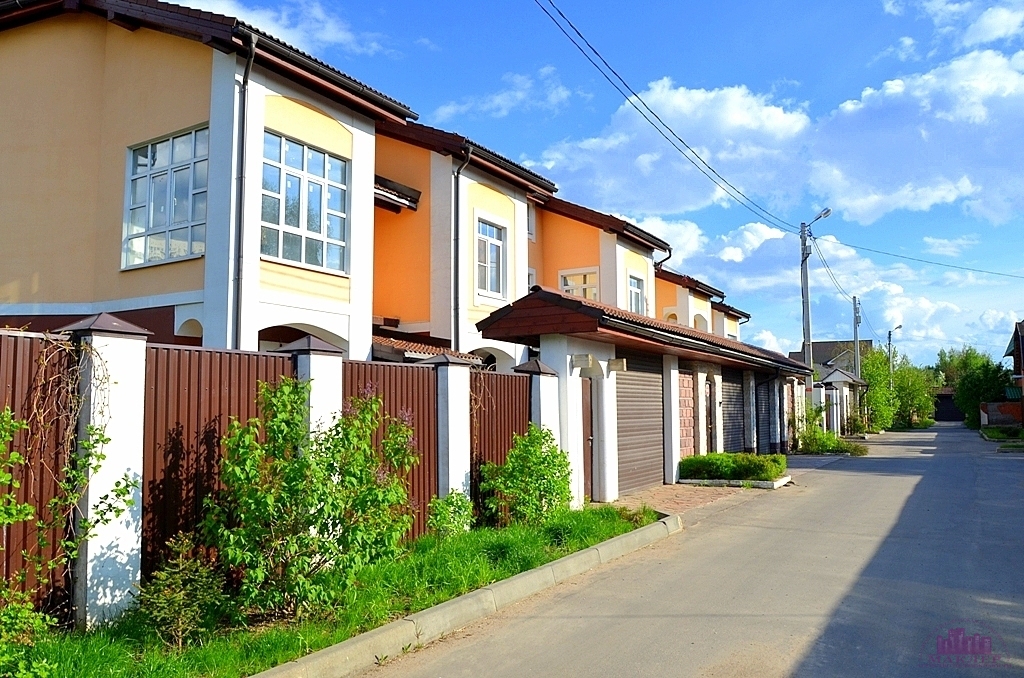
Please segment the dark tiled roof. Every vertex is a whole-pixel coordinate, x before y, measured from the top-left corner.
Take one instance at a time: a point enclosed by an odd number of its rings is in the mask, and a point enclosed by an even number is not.
[[[751,318],[750,314],[730,305],[720,302],[711,302],[712,309],[717,310],[732,315],[747,319]]]
[[[466,360],[477,363],[481,362],[480,358],[475,355],[456,351],[447,348],[388,337],[374,335],[372,339],[373,345],[383,347],[394,353],[410,353],[419,356],[451,355]]]
[[[711,297],[719,296],[722,300],[726,296],[724,292],[708,284],[689,276],[664,267],[656,268],[655,277],[668,281],[685,288],[697,290]]]
[[[622,235],[646,247],[666,252],[672,247],[669,243],[625,220],[555,197],[552,197],[542,204],[542,209],[598,227],[605,231]]]

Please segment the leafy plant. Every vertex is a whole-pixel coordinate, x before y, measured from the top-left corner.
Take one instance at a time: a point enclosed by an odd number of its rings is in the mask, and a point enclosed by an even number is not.
[[[207,515],[202,526],[209,542],[238,583],[238,600],[243,607],[255,613],[296,616],[334,603],[343,589],[335,584],[349,582],[361,567],[399,551],[401,540],[413,521],[404,477],[417,461],[410,421],[383,415],[379,396],[353,397],[345,411],[327,430],[310,434],[306,420],[309,383],[286,378],[276,386],[260,384],[260,417],[243,425],[233,421],[224,440],[225,455],[221,463],[222,492],[206,501]],[[373,445],[374,433],[383,425],[386,431],[379,445]]]
[[[482,478],[481,491],[485,495],[484,504],[495,518],[507,514],[509,520],[516,523],[539,524],[549,515],[556,511],[568,509],[571,499],[571,472],[568,457],[558,446],[551,432],[531,423],[525,436],[516,435],[505,465],[486,464],[481,469]]]
[[[427,528],[443,539],[468,531],[471,527],[473,519],[473,507],[472,502],[463,492],[453,491],[443,498],[435,497],[429,502],[428,511]]]
[[[955,386],[954,399],[955,405],[965,414],[965,425],[969,428],[976,429],[980,428],[980,404],[984,402],[1002,401],[1005,397],[1005,387],[1010,386],[1012,382],[1010,371],[986,355],[981,355],[981,358],[962,368]]]
[[[842,439],[833,432],[823,430],[821,424],[825,408],[819,406],[808,408],[806,416],[806,423],[796,431],[797,450],[799,454],[819,455],[824,454],[849,454],[853,456],[865,456],[868,452],[867,447],[861,444]]]
[[[703,480],[773,481],[785,475],[787,464],[785,455],[759,455],[740,453],[712,453],[705,455],[699,455],[683,458],[679,464],[680,478]]]
[[[196,545],[191,535],[180,534],[168,540],[167,547],[172,555],[139,590],[138,601],[140,610],[150,625],[166,644],[180,649],[203,631],[213,629],[224,611],[227,599],[223,592],[225,580],[203,556],[195,553]]]

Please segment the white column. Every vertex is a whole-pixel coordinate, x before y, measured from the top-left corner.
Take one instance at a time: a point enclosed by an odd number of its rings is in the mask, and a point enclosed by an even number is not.
[[[757,424],[756,387],[755,376],[752,371],[743,371],[743,380],[744,420],[744,452],[753,453],[757,451]]]
[[[616,372],[608,372],[604,378],[595,379],[595,419],[596,457],[592,471],[594,475],[594,501],[609,502],[618,498],[617,402]]]
[[[770,425],[769,451],[774,454],[781,452],[781,440],[782,428],[780,419],[780,415],[783,410],[780,400],[784,395],[784,389],[780,388],[781,379],[777,377],[770,381],[769,411]]]
[[[470,420],[470,363],[448,362],[437,366],[438,468],[438,495],[443,497],[452,492],[462,492],[469,497],[470,489],[471,427]]]
[[[694,370],[694,401],[695,437],[695,455],[706,455],[711,449],[707,434],[708,428],[707,416],[708,408],[707,404],[706,385],[710,376],[705,365],[696,364]]]
[[[663,423],[665,457],[664,480],[666,484],[675,484],[678,479],[678,469],[681,452],[679,370],[678,357],[666,355],[663,358],[663,390],[664,406]]]
[[[340,414],[344,406],[343,379],[344,360],[341,351],[333,352],[308,351],[296,354],[296,372],[298,379],[310,381],[309,410],[309,422],[311,430],[323,430],[329,427]]]
[[[98,450],[106,457],[91,476],[78,506],[83,518],[96,519],[96,507],[104,496],[113,496],[115,484],[126,477],[137,484],[129,496],[135,504],[106,524],[96,526],[92,537],[81,545],[74,566],[74,599],[76,625],[80,628],[91,628],[116,616],[132,604],[141,573],[141,550],[143,449],[145,408],[146,336],[149,332],[102,313],[65,328],[81,337],[82,354],[80,391],[83,401],[79,419],[79,439],[86,439],[88,427],[97,427],[109,441]]]
[[[721,453],[725,451],[724,446],[724,425],[722,407],[722,386],[723,382],[721,372],[721,368],[717,366],[710,366],[714,386],[713,395],[714,420],[715,438],[712,451]]]
[[[531,379],[531,421],[540,428],[548,429],[557,436],[560,428],[559,424],[558,381],[557,375],[539,374],[532,374]]]

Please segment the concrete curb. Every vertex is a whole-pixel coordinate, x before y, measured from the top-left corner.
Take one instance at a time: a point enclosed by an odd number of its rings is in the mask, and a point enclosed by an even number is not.
[[[572,577],[684,530],[682,515],[671,515],[646,526],[483,588],[471,592],[329,647],[255,675],[253,678],[341,678],[356,674],[404,653],[417,646],[424,645]]]
[[[697,486],[726,487],[735,487],[773,490],[781,487],[791,481],[791,476],[787,475],[773,481],[750,481],[728,480],[708,480],[682,479],[677,481],[678,484]]]

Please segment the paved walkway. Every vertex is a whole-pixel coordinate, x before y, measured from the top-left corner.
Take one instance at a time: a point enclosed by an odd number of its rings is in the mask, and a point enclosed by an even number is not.
[[[725,497],[739,493],[742,488],[718,487],[705,487],[681,485],[661,485],[636,493],[622,497],[614,503],[634,510],[644,505],[666,514],[675,514],[707,505]],[[750,490],[755,493],[759,490]]]
[[[817,469],[802,468],[793,485],[771,492],[744,491],[687,512],[684,532],[561,584],[421,650],[406,655],[370,672],[380,678],[455,676],[778,676],[821,677],[1024,675],[1024,455],[1000,453],[967,429],[943,427],[923,432],[889,433],[870,440],[871,456],[834,458]],[[937,639],[958,628],[989,638],[1000,662],[994,667],[927,665],[936,654]],[[942,655],[941,660],[977,661],[980,655]],[[796,465],[819,463],[795,458]]]

